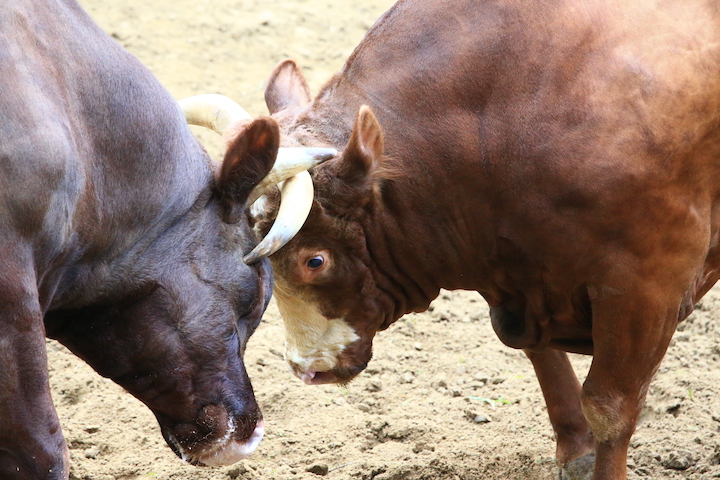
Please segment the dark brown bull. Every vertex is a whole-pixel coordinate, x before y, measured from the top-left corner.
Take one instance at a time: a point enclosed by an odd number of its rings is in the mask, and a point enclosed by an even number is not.
[[[68,347],[103,375],[114,380],[153,409],[169,446],[182,458],[194,464],[218,465],[236,462],[253,451],[263,435],[263,422],[242,359],[247,339],[256,328],[272,291],[272,275],[267,259],[246,266],[242,258],[257,243],[248,223],[246,199],[270,170],[278,153],[277,124],[264,118],[235,125],[224,162],[217,168],[191,135],[178,105],[151,73],[100,30],[73,0],[13,0],[0,6],[0,340],[0,479],[68,479],[68,452],[50,394],[45,347],[45,333]],[[232,128],[230,119],[223,117],[225,128]]]
[[[305,81],[292,61],[279,64],[266,89],[267,106],[281,127],[282,143],[341,148],[343,155],[313,170],[318,193],[308,221],[297,237],[271,259],[276,277],[275,294],[287,328],[287,362],[306,383],[348,382],[370,362],[372,336],[409,312],[425,310],[441,288],[478,290],[489,303],[493,326],[504,344],[526,351],[537,372],[557,438],[557,461],[562,465],[596,451],[594,480],[626,478],[626,452],[646,391],[677,325],[718,278],[720,219],[720,18],[717,2],[693,0],[482,1],[472,0],[401,0],[378,21],[338,74],[311,101]],[[594,360],[582,388],[564,352],[594,354]],[[266,210],[268,222],[273,219],[278,196],[269,194]]]

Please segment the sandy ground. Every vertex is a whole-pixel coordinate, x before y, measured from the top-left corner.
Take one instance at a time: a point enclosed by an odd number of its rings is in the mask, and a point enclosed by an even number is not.
[[[219,480],[328,479],[388,480],[451,479],[555,479],[553,435],[531,366],[522,353],[503,347],[492,332],[484,300],[473,292],[444,292],[427,313],[408,315],[375,340],[375,357],[367,371],[347,387],[328,386],[308,387],[290,375],[282,361],[283,327],[273,303],[249,345],[246,361],[267,425],[267,436],[253,456],[230,468],[196,468],[185,465],[165,446],[151,411],[114,384],[102,378],[56,343],[48,341],[52,389],[71,451],[71,479],[94,480],[129,479]],[[283,58],[294,57],[306,72],[313,93],[338,69],[368,28],[392,2],[388,1],[310,0],[215,0],[135,2],[115,0],[82,0],[83,5],[99,24],[153,71],[177,99],[199,93],[221,92],[235,98],[253,115],[267,113],[262,100],[264,84],[273,66]],[[697,479],[720,477],[720,377],[717,317],[720,313],[720,293],[713,291],[680,328],[650,389],[643,419],[634,437],[628,461],[630,478]],[[577,372],[583,377],[591,359],[574,356]],[[216,142],[212,135],[202,132],[203,142]]]

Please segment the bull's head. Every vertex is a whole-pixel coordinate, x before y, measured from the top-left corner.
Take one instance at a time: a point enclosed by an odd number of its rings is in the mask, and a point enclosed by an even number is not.
[[[255,330],[270,299],[274,279],[266,256],[287,242],[301,226],[312,201],[312,186],[305,169],[334,155],[336,151],[311,149],[279,150],[278,125],[270,118],[251,120],[205,104],[196,115],[204,122],[213,121],[215,129],[226,134],[227,150],[223,162],[214,166],[214,181],[210,177],[189,212],[168,222],[157,237],[117,261],[112,270],[113,292],[123,291],[86,306],[55,309],[46,316],[48,335],[61,341],[102,375],[111,378],[151,408],[170,447],[185,460],[195,465],[224,465],[234,463],[250,454],[260,442],[265,428],[242,358],[248,338]],[[279,218],[268,237],[256,246],[256,237],[250,226],[247,204],[280,181],[286,202],[305,211]],[[93,265],[87,273],[81,268],[71,274],[85,285],[105,276],[105,265]],[[182,103],[187,110],[198,106],[196,99]],[[195,142],[192,146],[200,158],[206,158]],[[203,116],[202,109],[214,117]],[[285,202],[280,211],[288,210]]]
[[[308,146],[325,147],[331,146],[342,149],[342,154],[311,170],[316,190],[315,199],[307,221],[297,235],[283,248],[270,256],[276,280],[274,294],[286,328],[286,360],[293,373],[309,384],[347,382],[363,370],[372,356],[372,339],[377,331],[386,327],[398,317],[397,285],[387,281],[386,272],[378,271],[374,258],[385,254],[384,245],[369,243],[368,229],[373,229],[373,214],[379,205],[381,185],[392,176],[383,155],[383,133],[374,115],[368,107],[360,107],[355,119],[333,118],[313,118],[307,84],[293,61],[285,61],[278,65],[268,84],[265,96],[270,111],[279,122],[284,133],[281,141],[287,144],[300,143]],[[268,231],[279,212],[280,194],[275,190],[269,192],[256,228],[262,234]],[[335,121],[334,131],[346,130],[337,136],[343,143],[318,134],[313,124]]]
[[[371,111],[363,107],[358,115],[351,137],[341,156],[323,168],[317,168],[313,173],[317,190],[316,201],[305,226],[289,244],[271,257],[276,280],[274,294],[286,328],[286,360],[292,372],[308,384],[345,383],[364,370],[372,355],[372,340],[376,332],[393,321],[394,301],[379,284],[372,250],[378,246],[367,243],[368,213],[376,204],[380,182],[377,163],[382,151],[382,137],[380,129]],[[278,195],[268,195],[267,218],[257,226],[262,233],[267,229],[277,209]]]

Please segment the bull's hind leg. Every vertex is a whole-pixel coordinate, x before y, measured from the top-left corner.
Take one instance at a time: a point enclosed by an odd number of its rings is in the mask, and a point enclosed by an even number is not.
[[[581,386],[566,353],[551,349],[546,349],[540,353],[525,351],[533,365],[545,399],[551,424],[556,435],[556,460],[559,466],[563,469],[564,477],[574,479],[588,477],[592,470],[592,454],[594,450],[594,440],[589,426],[583,414],[580,403],[581,397]],[[576,459],[579,466],[585,468],[570,468],[571,474],[566,471],[570,463]]]
[[[627,450],[651,380],[665,353],[677,323],[679,304],[668,306],[669,302],[662,294],[652,295],[645,291],[593,300],[593,326],[594,356],[590,370],[582,389],[582,408],[594,435],[596,446],[596,463],[592,480],[622,480],[626,478]]]
[[[53,405],[49,388],[43,319],[37,297],[35,282],[19,274],[11,279],[8,274],[13,272],[13,266],[0,265],[0,289],[0,478],[4,480],[27,480],[68,479],[68,452],[57,415]]]

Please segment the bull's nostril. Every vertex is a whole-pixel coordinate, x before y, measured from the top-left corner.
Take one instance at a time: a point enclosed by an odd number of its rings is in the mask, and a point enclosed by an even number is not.
[[[341,377],[331,371],[318,371],[307,367],[326,368],[326,366],[319,365],[318,362],[309,361],[303,362],[303,365],[287,359],[286,364],[291,372],[300,379],[307,385],[316,385],[334,383],[340,383],[344,381]]]

